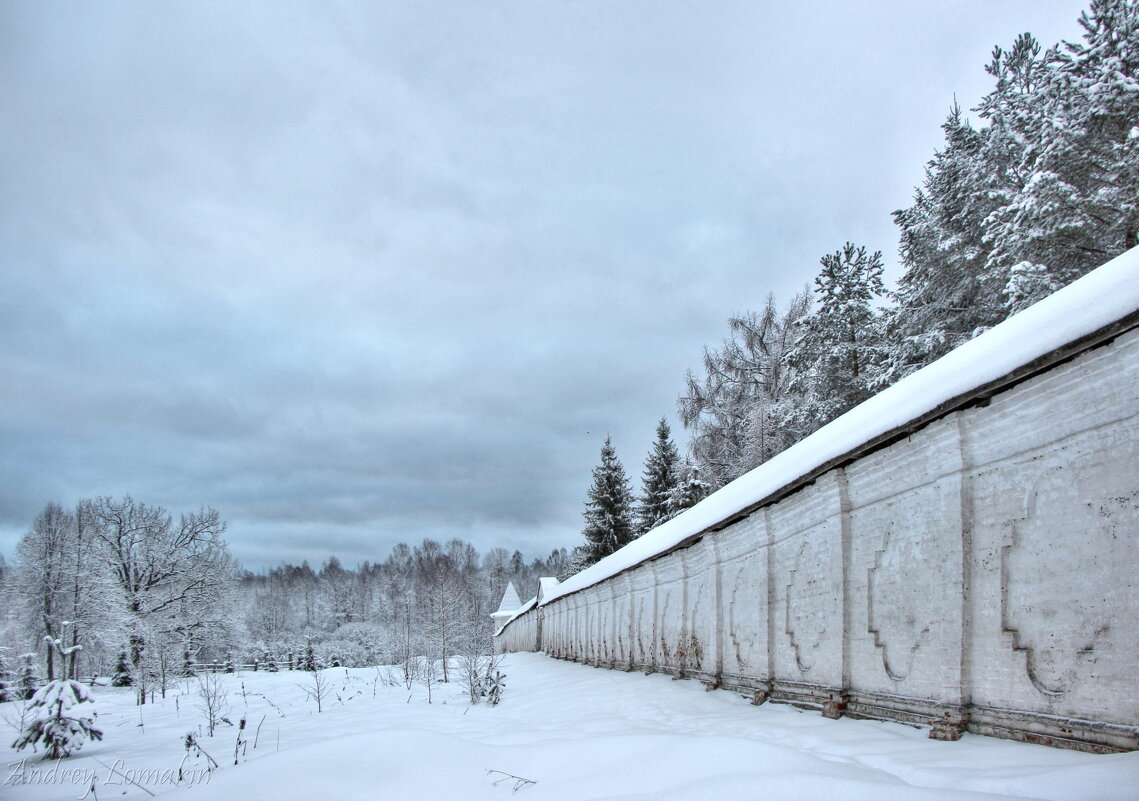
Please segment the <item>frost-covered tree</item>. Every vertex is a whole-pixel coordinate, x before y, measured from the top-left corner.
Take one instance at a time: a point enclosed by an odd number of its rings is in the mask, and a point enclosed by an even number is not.
[[[54,503],[48,503],[16,547],[17,563],[11,587],[16,609],[26,628],[38,641],[54,643],[64,637],[58,648],[47,647],[44,658],[48,680],[77,675],[80,645],[113,645],[119,638],[120,600],[96,552],[98,544],[84,504],[80,504],[73,513]]]
[[[614,552],[633,539],[633,500],[631,486],[621,463],[617,457],[610,437],[607,437],[601,449],[601,462],[593,471],[593,479],[583,513],[585,523],[583,534],[586,541],[584,556],[590,565]]]
[[[456,669],[459,683],[467,694],[471,705],[478,704],[482,698],[486,696],[488,688],[487,684],[497,670],[501,661],[501,655],[495,655],[489,628],[480,625],[468,627],[456,648]]]
[[[461,575],[447,555],[442,554],[437,557],[429,573],[429,583],[427,587],[428,616],[425,622],[424,635],[430,644],[429,657],[439,660],[443,682],[450,681],[449,661],[462,639],[471,618],[471,606]]]
[[[14,679],[15,675],[11,668],[7,653],[10,649],[0,645],[0,703],[12,700],[15,700],[16,695],[14,685]]]
[[[96,714],[93,701],[87,689],[78,681],[58,679],[48,683],[33,695],[30,702],[29,718],[12,747],[17,750],[21,750],[29,745],[42,744],[45,749],[44,759],[61,759],[80,749],[89,740],[102,740],[102,732],[94,726]]]
[[[35,633],[37,639],[58,637],[62,627],[66,578],[65,564],[72,545],[75,526],[75,519],[58,504],[49,502],[36,518],[31,528],[21,539],[17,546],[16,597],[23,602],[30,629]],[[53,648],[47,647],[45,661],[48,681],[56,678],[56,654]]]
[[[889,384],[929,363],[965,341],[1139,243],[1139,4],[1134,0],[1095,0],[1081,17],[1082,41],[1044,48],[1029,34],[1020,35],[1009,48],[996,47],[987,69],[995,85],[975,109],[984,125],[974,128],[955,105],[945,126],[946,145],[929,164],[912,206],[894,214],[901,231],[900,253],[904,272],[887,319],[888,351],[879,385]]]
[[[916,191],[913,205],[894,214],[900,233],[899,255],[905,270],[892,297],[893,303],[886,311],[886,350],[879,386],[888,385],[940,357],[1003,318],[1005,311],[999,288],[986,285],[984,267],[989,249],[983,240],[985,220],[996,207],[997,184],[1008,185],[1003,173],[987,168],[981,156],[985,139],[964,118],[961,108],[955,104],[943,126],[946,146],[926,165],[924,184]]]
[[[989,122],[990,151],[1002,137],[1017,142],[1008,167],[1016,176],[1012,189],[986,223],[986,238],[991,245],[986,268],[995,284],[1007,283],[1011,272],[1032,264],[1046,280],[1036,281],[1037,297],[1014,298],[1019,304],[1044,296],[1052,286],[1063,286],[1139,242],[1139,4],[1132,0],[1094,0],[1079,21],[1084,30],[1083,41],[1056,46],[1044,52],[1025,34],[1007,53],[997,48],[988,70],[998,84],[977,109]]]
[[[782,312],[777,309],[773,295],[769,297],[762,313],[753,312],[728,320],[732,336],[717,350],[704,349],[704,377],[698,378],[690,372],[686,378],[686,391],[678,400],[678,410],[683,424],[690,433],[689,449],[708,487],[716,489],[774,456],[794,442],[784,423],[794,409],[790,390],[791,372],[786,363],[786,356],[794,347],[801,333],[799,323],[810,310],[810,296],[805,292],[795,296]]]
[[[709,495],[709,488],[706,482],[702,479],[699,467],[686,458],[683,464],[678,471],[679,479],[673,491],[673,497],[671,503],[677,514],[695,505]]]
[[[676,491],[680,478],[680,455],[671,437],[671,430],[663,416],[656,427],[656,438],[645,463],[641,481],[642,490],[636,509],[638,537],[675,516],[677,509],[676,505]]]
[[[145,698],[147,672],[160,670],[160,662],[179,650],[189,636],[205,637],[231,625],[231,594],[236,578],[236,567],[221,536],[226,528],[215,509],[207,509],[181,516],[177,524],[164,509],[139,503],[128,496],[118,501],[104,496],[88,506],[102,545],[100,551],[122,594],[125,615],[130,629],[130,654],[141,704]]]
[[[215,673],[209,672],[197,676],[197,694],[196,707],[203,715],[206,721],[207,735],[212,738],[218,725],[224,720],[229,711],[228,693],[223,679]]]
[[[19,675],[15,691],[16,699],[21,700],[30,700],[34,695],[39,685],[40,675],[37,666],[38,653],[33,652],[23,653],[19,658],[21,662]]]

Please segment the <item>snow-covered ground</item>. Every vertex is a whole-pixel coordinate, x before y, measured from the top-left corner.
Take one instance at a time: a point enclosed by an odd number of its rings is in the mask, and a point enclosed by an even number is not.
[[[508,685],[500,707],[468,706],[457,686],[438,687],[429,706],[422,685],[409,690],[375,683],[376,669],[328,669],[333,691],[320,714],[298,685],[312,682],[309,673],[248,673],[225,676],[231,721],[247,714],[249,747],[239,766],[233,764],[237,727],[224,724],[201,744],[223,767],[210,774],[201,773],[204,759],[184,759],[183,737],[205,723],[189,684],[151,706],[135,707],[130,690],[95,688],[104,739],[59,762],[42,762],[37,755],[10,750],[15,731],[7,727],[0,752],[5,764],[0,799],[149,798],[146,792],[124,781],[129,775],[158,797],[199,801],[314,799],[622,799],[807,800],[844,799],[890,800],[1023,798],[1133,801],[1139,797],[1139,753],[1099,756],[969,735],[955,744],[930,741],[925,730],[892,723],[824,719],[817,713],[771,704],[755,707],[733,692],[706,692],[698,682],[596,669],[531,654],[512,654],[504,662]],[[514,781],[486,773],[495,770],[535,781],[513,792]],[[180,764],[188,771],[181,786],[172,785]],[[17,713],[12,703],[0,705],[7,719]]]

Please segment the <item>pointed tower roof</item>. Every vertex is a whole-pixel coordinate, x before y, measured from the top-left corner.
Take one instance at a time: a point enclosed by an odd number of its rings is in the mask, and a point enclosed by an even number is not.
[[[506,588],[497,611],[500,613],[505,612],[513,613],[522,606],[520,598],[512,582],[509,582]]]

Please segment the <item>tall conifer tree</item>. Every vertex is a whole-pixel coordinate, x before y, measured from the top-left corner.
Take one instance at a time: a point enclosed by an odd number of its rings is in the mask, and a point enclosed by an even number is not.
[[[674,516],[678,510],[674,507],[676,490],[679,481],[680,457],[677,449],[671,438],[671,430],[663,416],[658,423],[653,448],[646,460],[642,480],[642,494],[637,507],[637,535],[642,535]]]
[[[633,500],[630,484],[621,462],[617,458],[609,436],[601,449],[601,464],[593,469],[593,483],[589,491],[584,513],[585,525],[583,532],[586,541],[584,557],[588,564],[593,564],[633,540],[632,506]]]
[[[878,318],[873,301],[885,292],[881,277],[883,269],[880,252],[868,253],[866,249],[847,242],[842,249],[821,259],[821,270],[815,281],[816,311],[804,321],[804,334],[795,348],[788,356],[788,362],[795,370],[791,388],[803,398],[794,415],[786,421],[796,429],[798,440],[869,397],[873,392],[873,371],[880,349]]]

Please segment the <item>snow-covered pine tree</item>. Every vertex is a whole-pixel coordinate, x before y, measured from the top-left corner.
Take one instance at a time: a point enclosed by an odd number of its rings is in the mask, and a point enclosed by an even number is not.
[[[637,536],[642,535],[675,516],[677,509],[674,505],[679,475],[680,460],[679,453],[671,438],[671,430],[663,416],[656,427],[656,437],[651,451],[646,460],[642,477],[642,493],[636,508]]]
[[[791,388],[801,399],[789,421],[793,423],[798,438],[804,437],[873,394],[875,365],[880,361],[881,345],[879,317],[873,302],[885,292],[881,276],[883,269],[880,252],[868,253],[866,249],[848,242],[838,251],[821,258],[821,271],[815,280],[816,310],[803,321],[803,336],[787,357],[787,363],[795,370]]]
[[[63,679],[57,679],[48,683],[32,696],[29,710],[30,718],[23,728],[19,737],[13,744],[13,749],[20,750],[27,746],[42,743],[46,750],[43,759],[61,759],[80,749],[88,739],[102,740],[102,732],[94,726],[95,713],[93,701],[87,689],[80,682]]]
[[[589,564],[593,564],[633,540],[632,507],[633,503],[631,487],[621,462],[617,459],[611,438],[607,437],[601,451],[601,464],[593,469],[593,482],[588,492],[584,517],[585,556]]]

